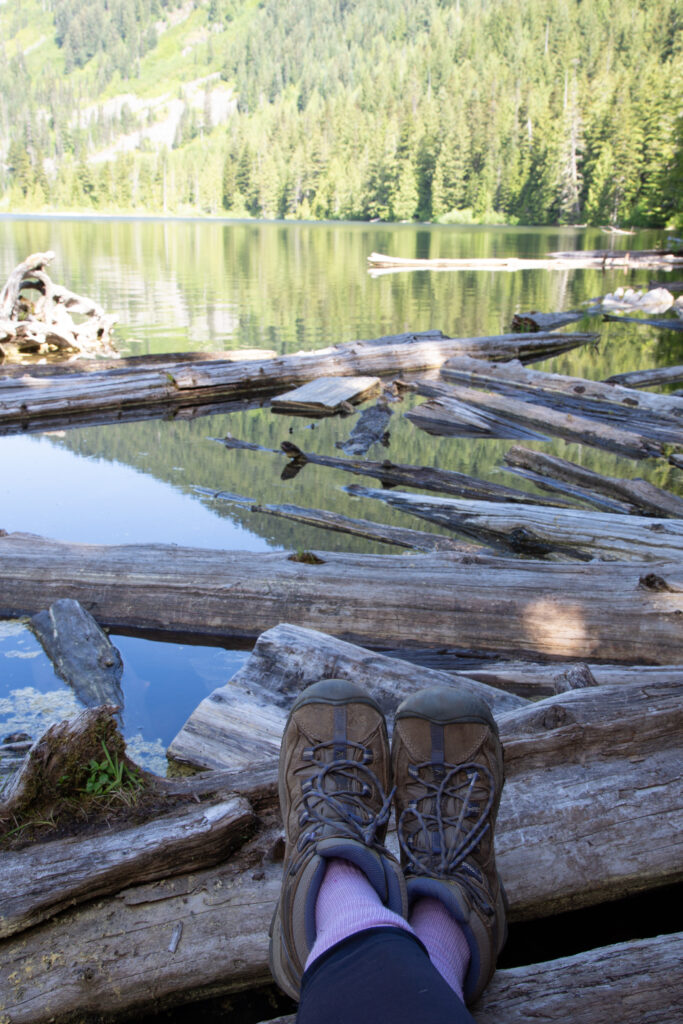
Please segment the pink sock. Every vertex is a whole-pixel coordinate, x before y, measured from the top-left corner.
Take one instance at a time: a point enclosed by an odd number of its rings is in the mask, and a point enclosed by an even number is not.
[[[410,923],[415,933],[427,949],[432,962],[449,986],[463,999],[463,983],[469,966],[470,954],[468,943],[460,926],[438,899],[423,896],[415,904],[410,915]]]
[[[412,930],[404,918],[384,906],[375,890],[361,870],[348,861],[336,858],[329,860],[316,902],[316,938],[306,962],[306,968],[323,953],[335,944],[356,933],[367,929],[381,926],[402,928],[412,933]]]

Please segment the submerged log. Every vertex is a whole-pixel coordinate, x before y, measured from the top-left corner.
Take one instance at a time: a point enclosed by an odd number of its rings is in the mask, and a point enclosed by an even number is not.
[[[247,664],[224,686],[217,689],[200,703],[168,748],[169,757],[199,768],[249,770],[278,755],[281,737],[289,707],[295,695],[315,681],[331,676],[348,679],[368,689],[388,716],[405,697],[426,686],[450,684],[452,680],[447,674],[425,669],[417,676],[411,666],[314,630],[282,623],[260,635]],[[524,699],[473,681],[462,675],[458,683],[465,691],[482,696],[497,713],[526,705]]]
[[[488,544],[502,547],[515,553],[537,557],[547,555],[572,559],[589,559],[595,557],[612,561],[639,560],[650,561],[683,559],[683,523],[676,520],[596,512],[579,509],[560,508],[548,509],[529,504],[518,505],[411,494],[407,492],[379,490],[352,485],[345,489],[355,496],[377,499],[392,507],[417,516]]]
[[[76,601],[68,599],[54,601],[48,611],[41,611],[31,619],[29,625],[53,664],[56,674],[71,687],[81,703],[88,707],[95,707],[105,704],[115,705],[122,709],[124,703],[123,692],[120,685],[123,672],[123,663],[119,652],[89,613]]]
[[[375,405],[371,406],[363,411],[346,441],[336,441],[335,446],[341,449],[348,456],[363,456],[373,444],[380,443],[388,448],[389,443],[389,433],[387,429],[393,411],[385,400],[379,400]]]
[[[642,479],[633,480],[607,477],[556,456],[519,447],[513,447],[505,455],[505,462],[511,472],[516,472],[544,488],[549,488],[601,507],[624,512],[630,511],[653,516],[683,518],[683,499]]]
[[[656,368],[642,371],[635,371],[613,375],[605,379],[604,384],[617,384],[630,388],[641,388],[664,384],[683,382],[683,365]]]
[[[187,361],[155,368],[147,366],[82,374],[57,375],[53,378],[25,376],[0,381],[0,434],[55,425],[62,421],[76,424],[79,419],[107,412],[115,421],[132,409],[171,409],[274,394],[321,376],[375,375],[438,368],[447,358],[460,353],[502,360],[513,358],[536,359],[556,351],[563,351],[595,339],[595,334],[529,335],[514,334],[477,338],[443,338],[440,332],[431,332],[349,343],[317,351],[297,353],[260,362],[227,360],[199,363]]]
[[[479,434],[502,438],[526,437],[535,440],[548,440],[548,435],[555,435],[567,440],[610,450],[635,459],[663,457],[664,449],[661,442],[643,436],[639,423],[632,429],[625,429],[588,415],[558,411],[555,398],[551,395],[547,400],[548,404],[540,404],[540,394],[533,401],[482,391],[475,388],[421,382],[413,385],[414,391],[432,400],[405,413],[406,418],[430,434],[451,436],[466,433],[471,437]],[[673,425],[664,432],[673,432],[676,439],[680,436],[681,430]],[[474,417],[482,424],[472,429],[469,425]],[[544,433],[536,433],[528,428],[536,428]]]
[[[364,555],[324,552],[318,565],[292,562],[286,554],[216,551],[165,545],[98,546],[56,542],[25,534],[0,535],[0,616],[12,618],[34,613],[50,601],[66,596],[79,600],[103,626],[218,637],[252,638],[282,621],[305,625],[348,639],[386,647],[460,646],[464,649],[516,655],[533,652],[552,657],[613,662],[665,664],[683,662],[683,632],[679,627],[683,604],[683,562],[652,564],[646,577],[639,563],[556,564],[444,552],[438,554]]]
[[[214,439],[229,449],[268,452],[272,454],[285,454],[291,461],[287,478],[291,478],[308,463],[342,470],[358,475],[377,478],[385,488],[400,485],[478,499],[528,503],[531,499],[528,492],[483,480],[453,471],[395,463],[385,460],[381,462],[350,459],[305,452],[289,441],[282,442],[280,451],[261,447],[229,436],[221,439]],[[533,501],[539,504],[551,504],[555,507],[558,503],[533,495]]]

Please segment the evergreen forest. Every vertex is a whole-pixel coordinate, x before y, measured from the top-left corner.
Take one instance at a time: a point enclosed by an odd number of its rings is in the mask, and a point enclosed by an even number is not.
[[[679,0],[218,0],[5,0],[0,6],[0,212],[47,211],[460,223],[579,224],[683,228],[683,6]]]

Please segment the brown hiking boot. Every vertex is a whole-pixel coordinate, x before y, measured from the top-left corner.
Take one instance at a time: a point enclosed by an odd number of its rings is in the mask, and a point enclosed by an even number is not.
[[[494,828],[504,779],[503,758],[497,728],[488,705],[481,698],[460,692],[454,687],[433,687],[408,697],[396,711],[392,748],[392,760],[396,791],[397,828],[410,906],[423,897],[438,898],[461,926],[472,954],[464,985],[464,998],[469,1003],[477,999],[495,971],[496,960],[506,938],[505,896],[494,862]]]
[[[364,872],[385,906],[405,917],[407,906],[405,884],[399,863],[383,846],[391,806],[390,759],[385,720],[376,702],[356,686],[344,680],[328,679],[309,686],[294,703],[283,734],[280,756],[279,795],[286,836],[286,844],[281,895],[271,926],[270,969],[280,988],[297,1000],[304,966],[316,936],[315,905],[328,858],[342,858],[354,864]]]

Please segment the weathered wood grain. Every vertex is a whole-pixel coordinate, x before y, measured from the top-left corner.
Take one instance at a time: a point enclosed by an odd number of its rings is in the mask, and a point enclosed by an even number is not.
[[[278,396],[272,400],[271,407],[274,412],[278,412],[320,416],[334,414],[342,411],[347,404],[355,404],[374,396],[379,392],[381,384],[379,377],[320,377],[284,394]]]
[[[256,767],[269,757],[277,758],[286,717],[293,698],[304,688],[319,679],[333,677],[345,678],[367,688],[387,715],[391,715],[402,699],[425,686],[451,684],[448,674],[426,669],[416,672],[412,666],[314,630],[284,623],[261,634],[247,662],[226,685],[215,690],[199,704],[169,746],[168,756],[200,768],[246,770]],[[496,712],[523,707],[524,699],[473,681],[463,675],[458,681],[464,690],[482,696]]]
[[[217,803],[185,807],[134,827],[119,829],[84,839],[79,837],[38,843],[15,852],[0,853],[0,867],[3,883],[0,895],[0,939],[32,926],[71,905],[119,891],[133,884],[171,877],[204,868],[222,860],[243,843],[255,826],[255,817],[248,802],[239,796]]]
[[[252,638],[283,621],[318,629],[351,641],[387,647],[450,646],[472,651],[624,663],[678,664],[683,661],[683,561],[650,564],[645,575],[641,563],[553,564],[456,553],[375,555],[321,552],[321,564],[309,565],[289,560],[287,554],[216,551],[161,545],[102,546],[61,543],[23,534],[0,535],[0,616],[31,614],[58,597],[74,597],[104,626],[220,637]]]
[[[604,383],[615,384],[630,388],[643,388],[663,384],[683,382],[683,365],[661,367],[639,371],[634,371],[613,375],[605,379]]]
[[[537,557],[546,555],[570,559],[598,557],[603,560],[620,561],[637,560],[648,561],[683,559],[683,523],[678,520],[598,512],[580,509],[538,507],[531,504],[510,504],[423,495],[351,485],[345,489],[353,495],[378,500],[392,507],[446,527],[465,536],[518,553]]]
[[[594,340],[595,335],[581,334],[570,335],[514,334],[491,337],[449,339],[434,331],[352,343],[310,352],[302,352],[256,362],[231,360],[197,363],[190,360],[160,367],[129,367],[95,373],[62,375],[53,378],[22,376],[0,381],[0,434],[30,429],[33,422],[44,429],[51,421],[77,423],[79,415],[91,419],[94,413],[110,415],[113,421],[132,409],[186,407],[277,393],[321,376],[348,376],[436,368],[453,354],[464,353],[498,359],[541,357],[545,353]]]

